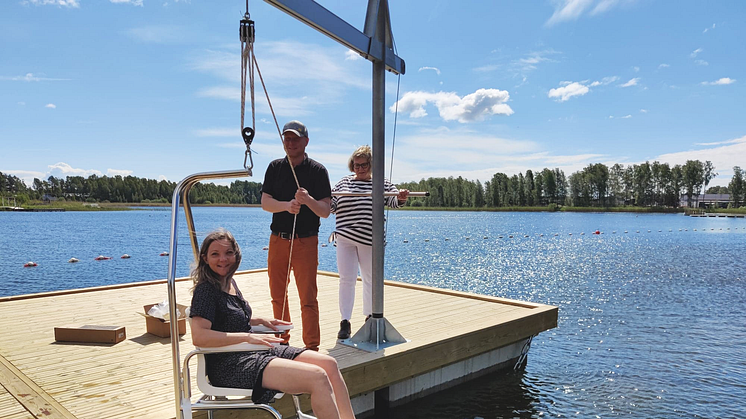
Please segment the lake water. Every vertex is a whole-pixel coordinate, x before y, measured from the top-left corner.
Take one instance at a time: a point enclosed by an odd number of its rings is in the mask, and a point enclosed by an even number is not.
[[[677,215],[431,212],[393,211],[389,213],[386,278],[396,280],[555,305],[559,306],[559,327],[535,337],[525,371],[491,375],[393,410],[392,418],[609,417],[704,417],[746,417],[746,257],[746,219],[694,218]],[[124,212],[0,213],[0,296],[166,278],[168,261],[158,253],[168,250],[170,210],[145,210]],[[194,208],[195,222],[200,238],[218,226],[230,229],[239,240],[245,257],[240,269],[265,268],[270,215],[257,208]],[[181,221],[179,277],[188,275],[191,249]],[[320,248],[320,270],[336,271],[334,247]],[[332,219],[322,221],[321,243],[333,229]],[[99,254],[115,257],[106,261],[93,261]],[[27,260],[40,264],[34,268],[21,267]],[[76,264],[66,263],[72,256],[81,260]],[[126,252],[132,259],[118,259]]]

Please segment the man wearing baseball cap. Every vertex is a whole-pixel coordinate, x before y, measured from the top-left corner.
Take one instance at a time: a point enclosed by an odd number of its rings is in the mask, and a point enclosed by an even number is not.
[[[307,126],[298,121],[289,121],[283,128],[283,144],[287,156],[271,162],[266,170],[262,191],[261,205],[264,210],[272,213],[271,233],[268,255],[268,273],[274,318],[291,321],[287,298],[288,260],[293,271],[301,303],[303,339],[306,348],[317,350],[320,342],[319,314],[317,296],[318,234],[321,218],[327,218],[330,213],[331,188],[327,171],[324,166],[307,156],[305,149],[309,142]],[[285,343],[289,340],[289,334],[284,334]],[[289,252],[292,238],[292,258]],[[300,187],[296,183],[296,176]]]

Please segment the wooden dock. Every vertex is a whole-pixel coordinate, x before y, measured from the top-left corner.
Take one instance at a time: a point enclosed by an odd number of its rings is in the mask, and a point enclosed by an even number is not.
[[[58,418],[175,418],[175,411],[170,341],[147,333],[144,318],[138,314],[146,304],[161,302],[168,294],[164,280],[50,293],[0,298],[0,419]],[[371,353],[340,344],[336,339],[339,323],[337,300],[338,275],[321,272],[318,278],[322,340],[320,348],[337,359],[347,382],[357,413],[373,409],[374,394],[383,390],[392,401],[408,399],[458,381],[475,371],[460,372],[468,365],[470,369],[494,370],[495,366],[511,366],[526,339],[557,325],[557,307],[385,281],[385,316],[409,342]],[[116,344],[56,343],[53,327],[73,324],[117,325],[126,327],[127,340]],[[266,269],[242,272],[235,277],[256,315],[271,316]],[[297,326],[291,338],[291,345],[302,346],[297,291],[290,285],[290,309]],[[177,301],[189,306],[191,281],[181,278],[177,283]],[[363,323],[361,293],[359,286],[352,320],[353,334]],[[286,418],[294,415],[289,396],[277,401],[276,407]],[[180,341],[181,358],[193,348],[188,330]],[[215,417],[253,417],[245,411],[229,411]]]
[[[746,214],[724,213],[693,213],[689,214],[686,214],[692,217],[707,217],[728,218],[746,218]]]

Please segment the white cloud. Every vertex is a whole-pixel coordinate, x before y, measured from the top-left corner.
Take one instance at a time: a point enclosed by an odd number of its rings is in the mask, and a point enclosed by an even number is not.
[[[340,49],[336,46],[329,47],[297,42],[265,42],[255,45],[256,50],[262,53],[257,59],[265,83],[270,89],[272,104],[277,115],[299,117],[321,111],[324,106],[342,104],[349,88],[368,91],[370,87],[369,71],[359,71],[366,63],[340,59]],[[207,86],[196,92],[197,96],[240,101],[240,61],[239,52],[226,45],[225,49],[202,50],[190,59],[189,69],[215,77],[212,81],[207,77]],[[264,116],[269,113],[261,83],[257,77],[255,83],[257,107],[257,112]],[[304,51],[299,56],[298,51]]]
[[[666,68],[670,67],[670,65],[665,63],[663,63],[658,66],[659,69]]]
[[[708,66],[709,64],[708,62],[704,60],[698,59],[699,60],[695,60],[695,64],[703,66]]]
[[[442,127],[434,129],[422,129],[413,134],[397,138],[396,181],[418,181],[423,178],[438,177],[461,176],[468,179],[478,179],[483,182],[489,180],[497,172],[513,174],[530,168],[534,170],[546,166],[540,166],[548,154],[541,151],[538,145],[532,141],[501,138],[470,129],[466,126],[460,124],[455,130]],[[341,156],[339,161],[346,161],[346,156]]]
[[[695,143],[695,145],[702,146],[724,145],[725,144],[737,144],[745,141],[746,136],[741,138],[736,139],[723,141],[713,142],[699,143]]]
[[[530,52],[527,56],[511,62],[511,68],[524,73],[538,69],[538,64],[546,62],[554,63],[558,61],[550,57],[554,55],[561,54],[561,52],[551,49],[546,49],[541,51],[536,51]]]
[[[6,174],[10,174],[16,176],[22,180],[23,180],[27,187],[32,186],[34,178],[45,179],[45,173],[43,172],[23,170],[1,169],[0,171]]]
[[[603,13],[611,9],[619,4],[625,2],[622,0],[600,0],[591,12],[591,16],[592,15]],[[626,2],[629,3],[629,1]]]
[[[355,87],[366,90],[370,89],[370,84],[368,80],[360,77],[351,67],[340,65],[338,58],[338,49],[334,47],[325,47],[315,44],[287,41],[272,41],[263,43],[257,43],[254,48],[262,53],[257,57],[264,80],[268,84],[281,84],[287,86],[304,86],[312,82]],[[232,50],[204,50],[197,56],[191,58],[191,69],[212,75],[222,80],[236,83],[240,82],[240,53]],[[258,88],[261,89],[261,83],[257,80]],[[304,51],[299,56],[298,51]],[[294,65],[287,65],[290,61]],[[300,67],[304,71],[297,71]],[[357,70],[357,64],[348,64],[354,65]]]
[[[595,81],[590,84],[590,87],[594,87],[602,85],[607,85],[612,83],[618,80],[618,76],[611,76],[609,77],[605,77],[601,80],[599,81]]]
[[[87,177],[94,174],[100,176],[103,174],[99,171],[94,169],[86,169],[72,168],[69,164],[62,162],[61,162],[48,166],[49,170],[46,177],[50,176],[61,177],[63,178],[69,176],[80,176]]]
[[[66,81],[71,79],[55,78],[51,78],[36,76],[32,73],[28,73],[23,76],[14,76],[10,77],[6,76],[0,76],[0,80],[23,81],[28,82],[51,81]]]
[[[602,154],[580,154],[576,155],[571,155],[549,156],[545,158],[545,162],[550,165],[560,165],[581,164],[593,160],[597,160],[605,155]]]
[[[634,72],[638,72],[640,71],[640,67],[636,66],[634,66],[633,69]]]
[[[640,79],[641,78],[634,78],[632,79],[631,79],[627,82],[621,85],[620,87],[629,87],[637,85]]]
[[[411,118],[419,118],[428,115],[424,107],[429,103],[433,103],[438,108],[440,117],[447,121],[457,120],[458,122],[465,123],[483,120],[492,115],[510,115],[515,112],[506,103],[509,99],[509,93],[503,90],[493,89],[480,89],[461,98],[454,92],[443,92],[431,93],[418,91],[408,92],[396,103],[390,107],[391,112],[395,111],[398,103],[398,109],[403,113],[409,113]]]
[[[690,55],[691,58],[693,58],[697,57],[698,54],[704,51],[703,48],[697,48],[697,49],[693,51]]]
[[[705,28],[703,31],[703,33],[707,33],[710,29],[714,29],[716,28],[716,24],[713,24],[711,28]]]
[[[576,20],[586,13],[592,16],[598,15],[609,11],[618,6],[622,6],[635,3],[635,0],[554,0],[555,10],[553,14],[546,23],[547,27],[555,24],[567,21]]]
[[[135,6],[138,6],[143,7],[143,0],[110,0],[111,3],[118,4],[131,4]]]
[[[128,176],[133,174],[133,170],[113,169],[109,168],[108,170],[107,168],[107,175],[112,177],[115,176],[121,176],[123,177]]]
[[[45,104],[45,108],[54,109],[56,109],[56,105],[52,103],[50,103],[46,105]]]
[[[671,165],[683,165],[688,160],[712,161],[714,168],[720,175],[712,181],[710,185],[727,185],[732,177],[732,167],[737,166],[744,167],[743,158],[746,154],[746,135],[736,139],[704,144],[708,145],[710,144],[718,146],[699,150],[691,150],[660,155],[655,160],[668,163]]]
[[[345,60],[355,61],[358,60],[362,60],[363,58],[360,54],[352,50],[348,49],[345,53]]]
[[[435,71],[438,76],[439,74],[440,76],[441,72],[438,68],[432,67],[428,67],[427,66],[419,68],[418,72],[421,72],[426,70],[430,70]]]
[[[726,78],[721,78],[715,81],[711,82],[703,82],[700,84],[705,85],[727,85],[732,84],[736,82],[736,80],[725,77]]]
[[[158,178],[159,181],[168,181],[168,178],[164,175],[159,175]]]
[[[592,4],[594,0],[566,0],[562,1],[555,1],[556,4],[554,13],[546,23],[546,25],[550,26],[564,21],[575,20],[579,18]]]
[[[55,5],[61,7],[76,8],[80,7],[78,0],[25,0],[20,3],[26,5],[32,4],[36,6],[43,5]]]
[[[561,54],[561,52],[554,50],[552,48],[539,51],[533,51],[520,58],[512,60],[507,64],[490,64],[474,68],[473,71],[478,72],[491,72],[503,69],[507,69],[509,71],[523,74],[537,69],[539,64],[547,62],[552,63],[558,61],[550,57],[554,55]]]
[[[52,176],[63,179],[69,176],[77,176],[88,177],[92,175],[103,176],[102,172],[94,169],[88,169],[74,168],[68,164],[63,162],[59,162],[48,166],[48,170],[46,173],[33,171],[24,171],[2,170],[5,172],[13,174],[23,179],[27,186],[32,186],[34,177],[45,180]],[[107,176],[114,176],[118,175],[122,176],[133,175],[133,170],[107,169]]]
[[[627,119],[632,118],[632,115],[630,114],[627,115],[623,116],[622,115],[621,119]]]
[[[575,96],[581,96],[586,94],[591,90],[586,86],[577,82],[563,82],[565,85],[561,87],[552,89],[549,91],[548,96],[550,98],[556,98],[560,102],[566,101]]]
[[[648,113],[648,110],[644,109],[640,109],[640,112],[643,113]]]

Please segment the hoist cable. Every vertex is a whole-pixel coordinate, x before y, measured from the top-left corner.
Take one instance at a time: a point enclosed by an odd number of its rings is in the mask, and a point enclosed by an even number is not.
[[[261,82],[271,112],[276,126],[277,131],[283,146],[292,173],[298,189],[300,189],[299,181],[291,160],[284,146],[284,141],[270,98],[264,82],[263,77],[256,59],[256,54],[252,55],[254,65],[253,66],[256,70]],[[283,301],[283,305],[281,313],[282,320],[284,320],[284,314],[288,298],[288,291],[290,280],[290,275],[292,264],[292,254],[294,242],[297,218],[298,214],[294,214],[293,225],[290,240],[290,246],[288,260],[288,266],[285,284],[285,291]]]

